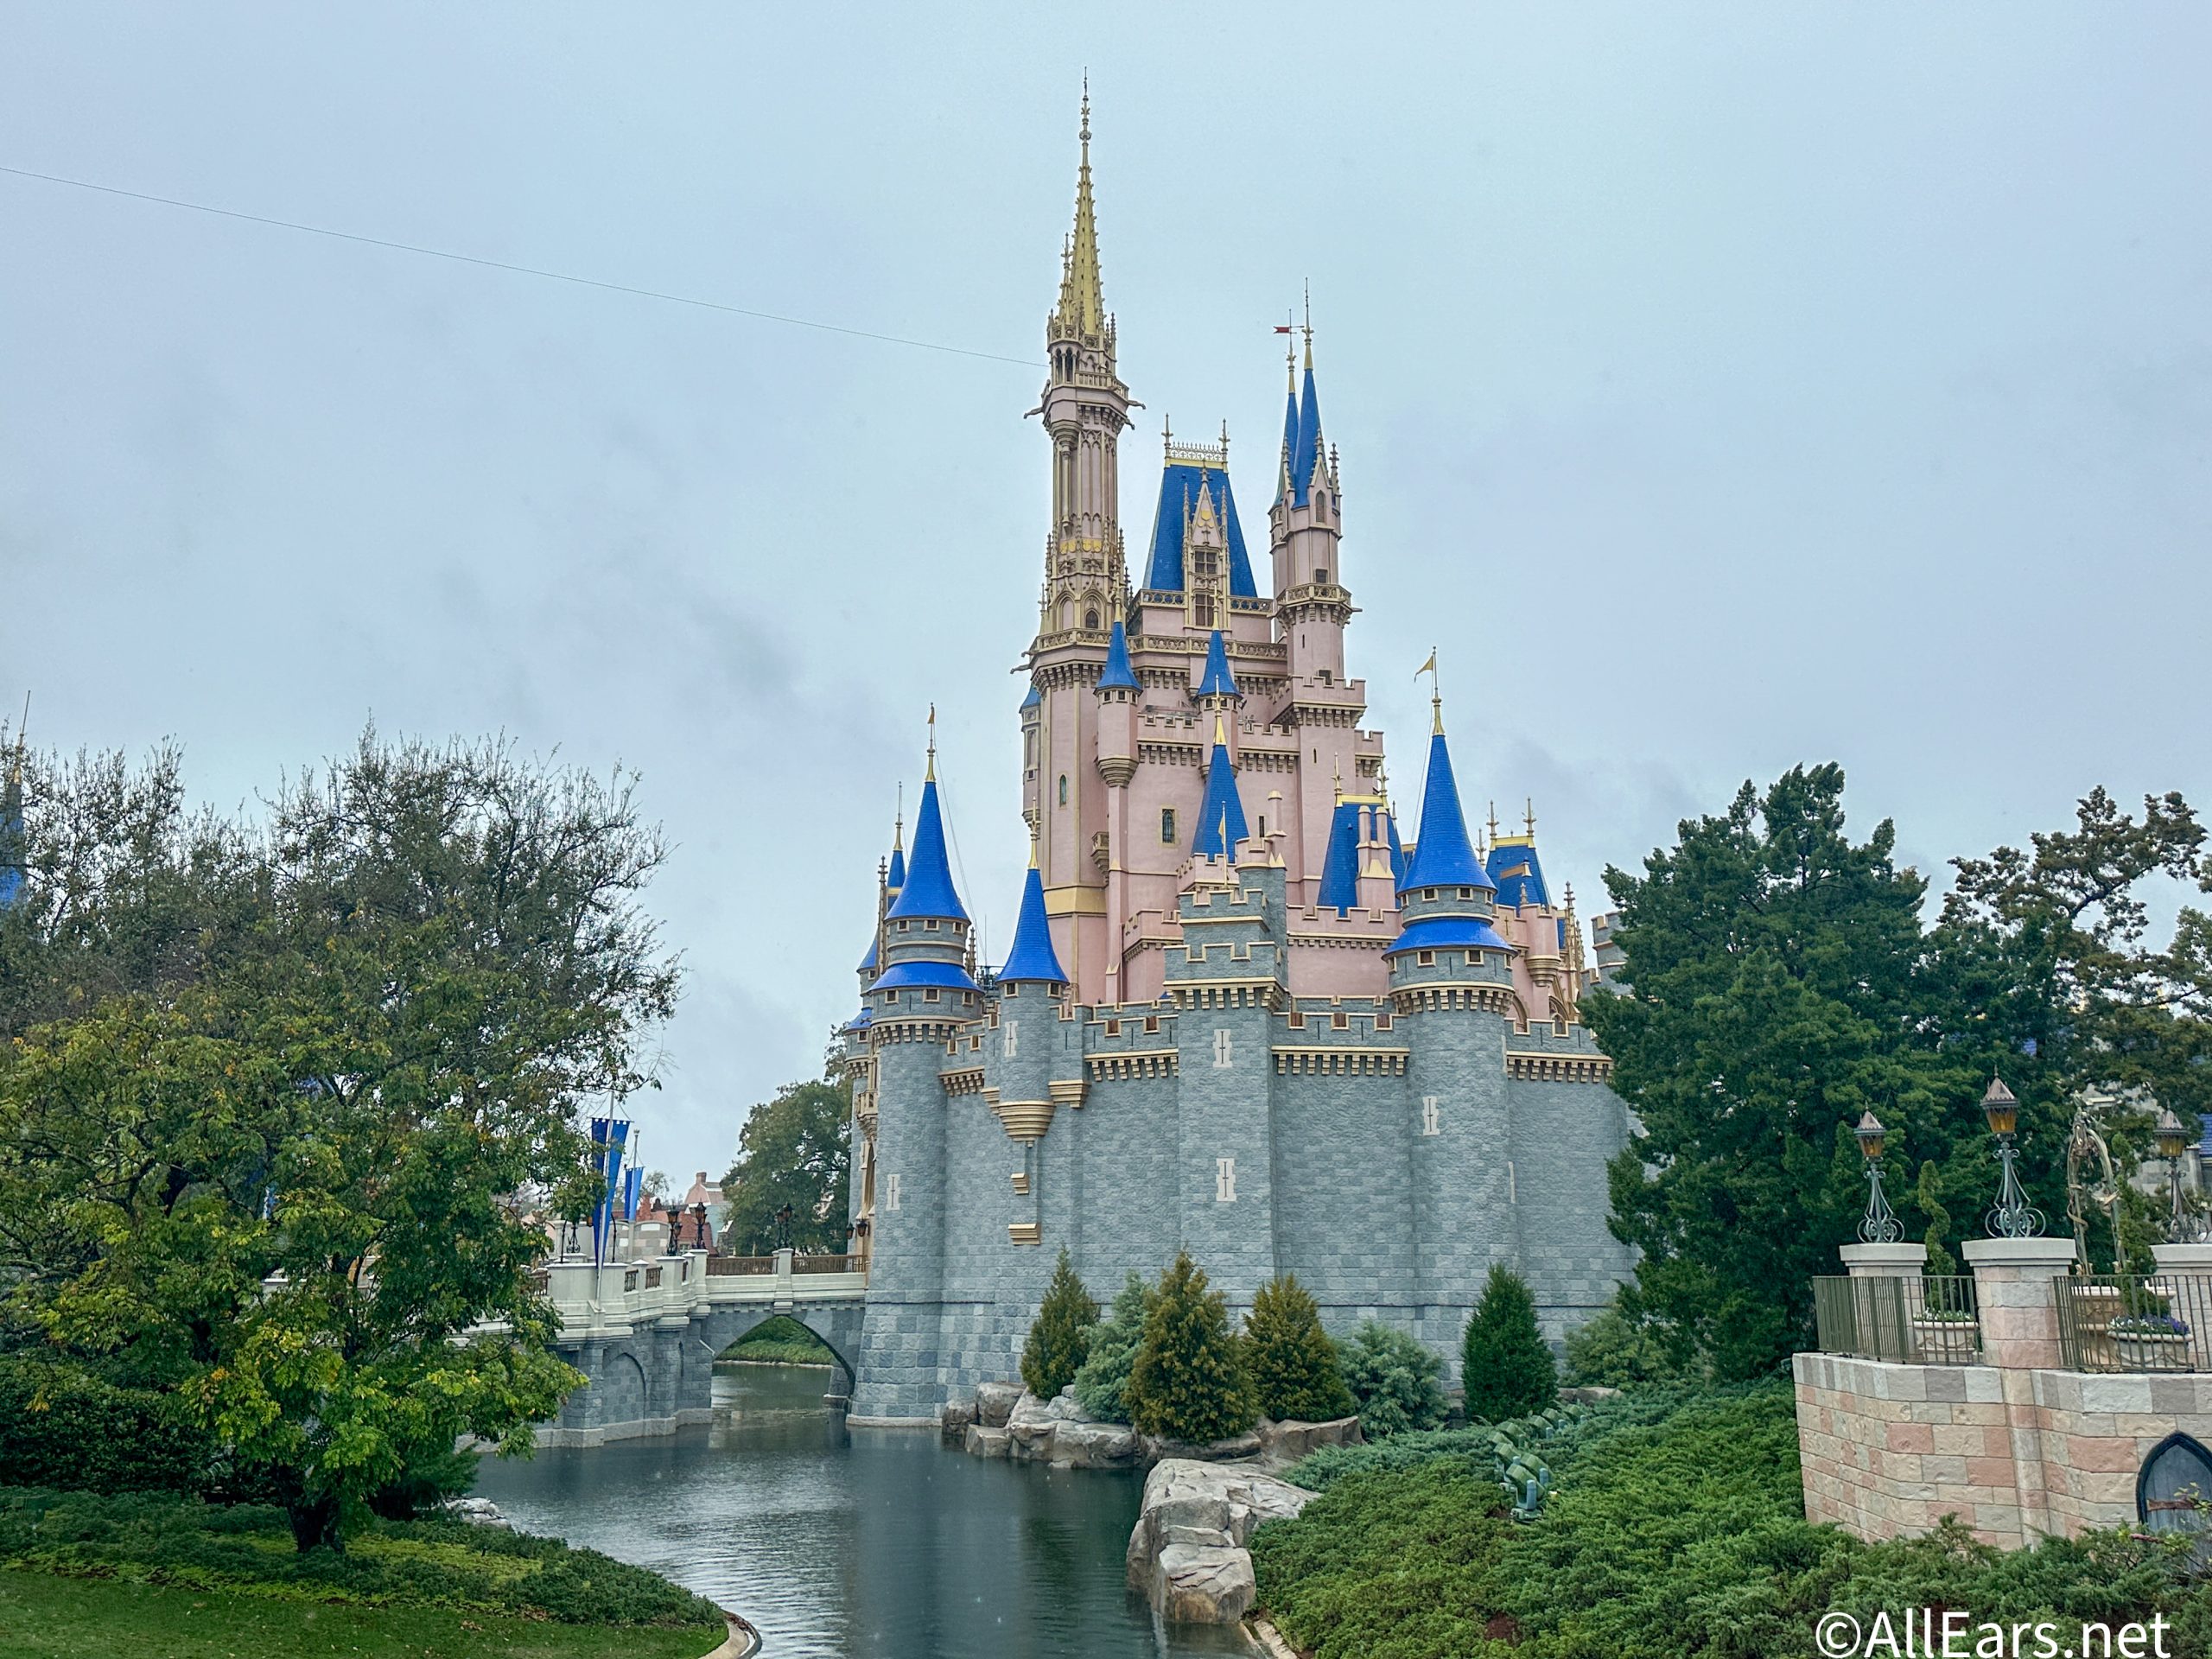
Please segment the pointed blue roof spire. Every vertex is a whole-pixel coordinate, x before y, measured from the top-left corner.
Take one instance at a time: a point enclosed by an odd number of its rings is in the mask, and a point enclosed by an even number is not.
[[[1302,400],[1289,459],[1294,505],[1307,504],[1312,480],[1325,462],[1323,431],[1313,367],[1309,291],[1304,331],[1305,346]]]
[[[1027,874],[1012,948],[996,978],[1001,983],[1022,982],[1065,984],[1070,982],[1060,964],[1052,944],[1033,838],[1032,855]]]
[[[1243,695],[1236,685],[1227,660],[1223,633],[1218,628],[1211,632],[1205,669],[1200,683],[1193,695],[1201,698],[1211,696],[1224,696],[1241,699]]]
[[[1141,686],[1133,671],[1128,654],[1124,623],[1118,620],[1112,624],[1106,664],[1096,685],[1098,690],[1141,690]]]
[[[1359,806],[1339,799],[1334,809],[1318,897],[1318,906],[1345,912],[1357,906]]]
[[[956,891],[950,869],[934,769],[934,711],[932,706],[929,763],[918,816],[916,842],[906,870],[906,880],[887,913],[890,917],[950,919],[964,923],[969,919]]]
[[[1443,728],[1439,701],[1430,743],[1419,835],[1409,867],[1400,880],[1399,892],[1429,887],[1467,887],[1491,890],[1494,885],[1478,857],[1469,836]]]
[[[1213,746],[1208,765],[1205,792],[1192,848],[1195,855],[1233,857],[1235,847],[1249,835],[1236,785],[1233,763],[1228,750],[1224,722],[1217,714]]]
[[[1287,414],[1282,443],[1277,499],[1281,500],[1293,491],[1293,458],[1297,453],[1300,428],[1300,415],[1295,350],[1287,344]]]
[[[899,812],[894,820],[894,845],[890,855],[884,884],[887,891],[894,894],[905,887],[906,875],[906,857],[903,842],[903,798]]]
[[[1020,705],[1018,712],[1025,714],[1041,705],[1041,691],[1033,680],[1030,683],[1027,694]]]

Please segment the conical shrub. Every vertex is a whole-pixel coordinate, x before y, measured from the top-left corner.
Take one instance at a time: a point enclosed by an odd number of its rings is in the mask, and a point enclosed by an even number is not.
[[[1135,1272],[1129,1272],[1105,1319],[1092,1332],[1089,1354],[1075,1379],[1076,1399],[1090,1416],[1101,1421],[1126,1423],[1130,1420],[1126,1395],[1132,1368],[1156,1294]]]
[[[1501,1264],[1492,1264],[1482,1297],[1465,1329],[1463,1344],[1463,1377],[1466,1411],[1470,1419],[1497,1421],[1538,1411],[1556,1402],[1558,1379],[1554,1357],[1537,1330],[1533,1297],[1525,1281]]]
[[[1181,1253],[1162,1278],[1133,1366],[1128,1393],[1131,1424],[1144,1433],[1168,1440],[1202,1444],[1241,1433],[1254,1423],[1258,1414],[1236,1337],[1230,1328],[1224,1296],[1209,1289],[1207,1280],[1186,1253]]]
[[[1321,1328],[1315,1301],[1292,1275],[1284,1275],[1260,1287],[1244,1326],[1244,1357],[1260,1412],[1272,1419],[1325,1421],[1351,1415],[1356,1407],[1343,1378],[1336,1347]]]
[[[1099,1319],[1099,1307],[1074,1272],[1067,1252],[1063,1248],[1023,1350],[1020,1367],[1025,1385],[1039,1399],[1051,1399],[1073,1381],[1087,1357],[1093,1331]]]

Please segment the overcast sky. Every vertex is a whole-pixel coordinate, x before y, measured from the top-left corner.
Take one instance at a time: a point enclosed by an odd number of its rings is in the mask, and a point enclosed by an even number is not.
[[[1033,626],[1049,480],[1032,407],[1072,194],[1078,76],[1090,68],[1104,279],[1141,425],[1124,442],[1126,531],[1147,533],[1160,417],[1196,436],[1227,418],[1248,533],[1263,538],[1281,404],[1279,321],[1310,278],[1326,427],[1344,455],[1352,658],[1405,781],[1426,712],[1413,671],[1439,645],[1460,779],[1476,800],[1535,798],[1546,861],[1595,912],[1606,863],[1635,864],[1677,821],[1798,761],[1841,760],[1858,829],[1889,815],[1923,869],[2061,823],[2090,785],[2212,796],[2204,677],[2212,600],[2212,12],[2199,4],[1300,7],[809,7],[105,5],[0,4],[0,165],[1020,359],[1001,362],[796,327],[0,175],[0,707],[35,690],[34,740],[139,751],[173,735],[203,797],[227,807],[378,724],[435,737],[499,732],[594,770],[633,765],[675,849],[652,900],[690,971],[660,1095],[639,1103],[645,1162],[679,1175],[726,1166],[747,1105],[817,1068],[830,1026],[849,1014],[899,780],[912,793],[931,699],[967,902],[1003,950],[1022,864],[1014,668]]]

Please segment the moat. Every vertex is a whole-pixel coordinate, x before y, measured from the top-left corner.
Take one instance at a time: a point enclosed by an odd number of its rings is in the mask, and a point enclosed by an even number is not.
[[[657,1570],[749,1618],[764,1634],[766,1659],[1149,1659],[1243,1651],[1234,1632],[1158,1629],[1146,1605],[1123,1588],[1123,1552],[1140,1504],[1138,1475],[1050,1469],[965,1457],[926,1432],[845,1429],[822,1403],[831,1370],[798,1367],[724,1366],[715,1376],[715,1421],[670,1436],[539,1452],[531,1462],[486,1460],[476,1488],[521,1529],[557,1536]]]

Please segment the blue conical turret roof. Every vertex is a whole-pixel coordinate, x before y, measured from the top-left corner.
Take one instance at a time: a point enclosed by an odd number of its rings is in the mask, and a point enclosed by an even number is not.
[[[1287,415],[1282,445],[1281,466],[1282,476],[1279,480],[1278,500],[1291,493],[1293,489],[1290,475],[1294,470],[1293,461],[1297,452],[1300,423],[1298,391],[1294,362],[1287,394]]]
[[[1469,838],[1448,749],[1440,721],[1431,740],[1419,834],[1410,866],[1400,880],[1400,891],[1431,887],[1463,886],[1490,889],[1493,887]]]
[[[917,823],[916,840],[899,893],[888,912],[890,917],[969,920],[956,890],[950,868],[936,781],[932,774],[925,784]]]
[[[1233,856],[1235,847],[1248,837],[1248,828],[1221,720],[1217,715],[1214,743],[1208,765],[1206,787],[1192,849],[1194,854],[1207,856]]]
[[[1062,969],[1052,944],[1039,875],[1033,855],[1027,875],[1012,948],[996,978],[1001,982],[1029,982],[1066,983],[1069,978]]]
[[[1200,683],[1193,695],[1198,697],[1222,696],[1241,698],[1243,695],[1236,685],[1227,659],[1223,632],[1217,629],[1211,632],[1205,664]]]
[[[884,880],[885,890],[894,895],[905,886],[906,876],[906,857],[903,842],[903,820],[894,823],[894,844],[890,855]]]
[[[1318,898],[1319,906],[1345,912],[1357,905],[1359,806],[1355,803],[1340,801],[1335,805]]]
[[[1041,703],[1041,692],[1033,680],[1029,685],[1027,694],[1019,707],[1018,712],[1025,714],[1039,707]]]
[[[1295,439],[1291,447],[1290,463],[1294,504],[1307,504],[1311,480],[1320,463],[1323,442],[1320,410],[1310,351],[1303,376],[1302,403]]]
[[[1117,620],[1111,626],[1107,659],[1096,687],[1098,690],[1141,690],[1141,683],[1134,674],[1128,654],[1124,624]]]

